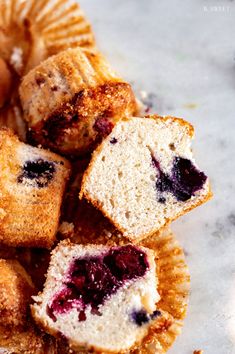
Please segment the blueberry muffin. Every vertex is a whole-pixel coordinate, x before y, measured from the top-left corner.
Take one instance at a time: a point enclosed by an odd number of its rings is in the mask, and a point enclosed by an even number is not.
[[[60,210],[63,195],[70,173],[70,165],[68,161],[51,152],[30,146],[23,143],[9,130],[5,129],[0,129],[0,185],[1,189],[0,202],[0,244],[17,247],[19,246],[30,247],[45,247],[50,248],[54,242],[59,222]]]
[[[148,118],[134,118],[124,119],[117,124],[112,132],[94,152],[90,163],[84,175],[80,194],[80,198],[84,197],[104,213],[121,232],[132,241],[140,240],[153,233],[174,219],[209,199],[211,195],[210,188],[207,176],[199,170],[194,161],[191,149],[191,141],[194,132],[192,126],[184,120],[176,118],[155,116]]]
[[[111,132],[116,122],[122,117],[133,115],[137,108],[135,98],[131,86],[122,79],[114,72],[101,54],[96,51],[75,48],[62,52],[48,59],[32,70],[24,77],[20,87],[20,95],[24,113],[24,117],[28,124],[30,131],[30,141],[64,154],[84,155],[93,150],[95,145]]]
[[[122,238],[119,246],[116,237],[109,237],[109,246],[101,244],[97,245],[87,243],[76,245],[66,240],[60,243],[52,253],[52,258],[43,292],[34,298],[35,303],[32,307],[33,316],[40,327],[60,339],[59,346],[61,353],[67,353],[68,347],[70,353],[87,353],[90,348],[93,353],[108,352],[124,352],[119,348],[124,347],[124,340],[129,338],[129,346],[135,339],[135,344],[123,351],[127,354],[146,354],[165,353],[180,334],[187,308],[190,278],[183,251],[169,229],[165,229],[136,246],[124,244]],[[73,337],[78,329],[80,335]],[[146,270],[146,260],[149,265],[149,270]],[[116,332],[112,332],[112,328],[118,328]],[[125,303],[120,304],[121,296]],[[123,334],[124,327],[128,332]],[[153,271],[154,267],[156,272],[154,277]],[[102,241],[105,242],[105,233]],[[106,349],[100,350],[104,345]],[[115,308],[120,305],[119,309]]]
[[[113,247],[93,245],[75,245],[66,240],[61,242],[53,252],[43,293],[33,299],[37,302],[32,307],[32,314],[38,324],[51,334],[59,336],[63,335],[74,349],[84,348],[110,352],[119,352],[129,349],[136,343],[140,342],[147,333],[152,320],[159,315],[156,304],[159,299],[157,288],[156,268],[153,251],[146,248],[133,246],[129,244],[121,247]]]
[[[0,275],[1,273],[0,282],[0,325],[9,326],[13,326],[24,325],[26,321],[27,313],[27,308],[29,304],[32,295],[35,289],[31,279],[24,269],[17,260],[10,260],[0,259]]]

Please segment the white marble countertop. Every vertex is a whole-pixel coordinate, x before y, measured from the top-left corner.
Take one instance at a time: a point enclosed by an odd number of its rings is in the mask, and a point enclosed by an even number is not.
[[[81,5],[94,26],[98,43],[100,48],[119,72],[133,84],[137,94],[141,89],[151,94],[151,100],[154,106],[153,111],[166,115],[168,114],[183,117],[194,124],[196,132],[194,150],[198,164],[210,176],[214,194],[213,200],[181,218],[173,224],[173,229],[185,250],[191,275],[191,293],[189,309],[182,333],[169,352],[173,354],[191,354],[196,349],[203,349],[205,354],[235,354],[235,179],[233,173],[235,173],[235,9],[235,2],[226,0],[170,0],[80,0]]]

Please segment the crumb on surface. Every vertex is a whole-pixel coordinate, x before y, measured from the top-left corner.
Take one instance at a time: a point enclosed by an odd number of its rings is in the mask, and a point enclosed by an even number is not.
[[[74,229],[74,225],[75,224],[71,223],[65,221],[61,223],[58,230],[59,233],[63,235],[62,236],[66,238],[71,236],[72,234],[73,236]]]

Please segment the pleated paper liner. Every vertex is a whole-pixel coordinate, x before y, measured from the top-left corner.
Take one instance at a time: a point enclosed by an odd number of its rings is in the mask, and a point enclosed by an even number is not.
[[[11,71],[13,80],[12,85],[13,90],[4,108],[0,108],[0,126],[7,126],[13,129],[20,137],[24,142],[26,134],[26,126],[22,118],[22,113],[18,98],[18,85],[20,78],[30,70],[48,57],[65,49],[79,46],[84,47],[91,48],[95,46],[94,36],[90,24],[87,20],[78,3],[74,1],[64,0],[0,0],[0,58],[4,59]]]
[[[156,253],[156,258],[158,277],[159,282],[158,286],[158,290],[161,297],[157,307],[162,314],[151,327],[148,334],[145,338],[140,347],[136,348],[137,349],[130,352],[134,354],[141,353],[141,354],[154,353],[165,353],[170,347],[181,332],[181,330],[186,313],[190,288],[190,277],[183,250],[180,246],[173,233],[169,228],[165,228],[165,229],[145,240],[140,244],[146,247],[153,249]]]
[[[12,65],[16,72],[20,75],[24,74],[30,69],[38,64],[49,56],[57,53],[68,48],[80,46],[85,47],[93,47],[95,43],[93,34],[90,24],[85,17],[78,3],[74,1],[62,0],[1,0],[0,5],[0,43],[5,45],[0,47],[0,56],[10,64]]]

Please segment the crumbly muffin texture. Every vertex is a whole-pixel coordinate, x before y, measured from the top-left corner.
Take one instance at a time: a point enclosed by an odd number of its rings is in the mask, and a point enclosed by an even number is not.
[[[206,201],[211,195],[208,179],[205,174],[197,169],[191,150],[191,140],[193,136],[193,126],[179,118],[154,116],[147,118],[134,118],[124,119],[117,124],[112,132],[96,150],[84,175],[80,194],[80,198],[85,197],[96,207],[104,213],[126,237],[133,241],[142,239],[147,236],[152,234],[165,225],[187,211]]]
[[[37,323],[49,333],[66,338],[73,349],[83,348],[115,352],[120,352],[129,348],[140,341],[147,333],[152,320],[159,315],[156,305],[158,300],[156,267],[153,251],[146,248],[133,246],[129,244],[122,247],[109,247],[101,245],[75,245],[66,240],[61,242],[53,252],[45,286],[43,292],[34,298],[35,303],[32,307],[32,314]]]
[[[77,48],[67,50],[51,57],[29,72],[23,79],[20,89],[20,95],[24,113],[24,117],[30,128],[29,136],[32,142],[41,144],[61,153],[81,155],[93,150],[95,145],[105,136],[110,133],[116,122],[123,117],[133,115],[137,110],[136,101],[131,86],[118,76],[112,69],[109,64],[101,54],[95,50]]]
[[[50,248],[54,242],[58,226],[63,193],[70,174],[70,165],[68,161],[55,154],[48,151],[32,147],[23,143],[8,129],[0,129],[0,187],[1,191],[0,206],[0,244],[17,247],[21,246],[34,247],[43,247]]]

